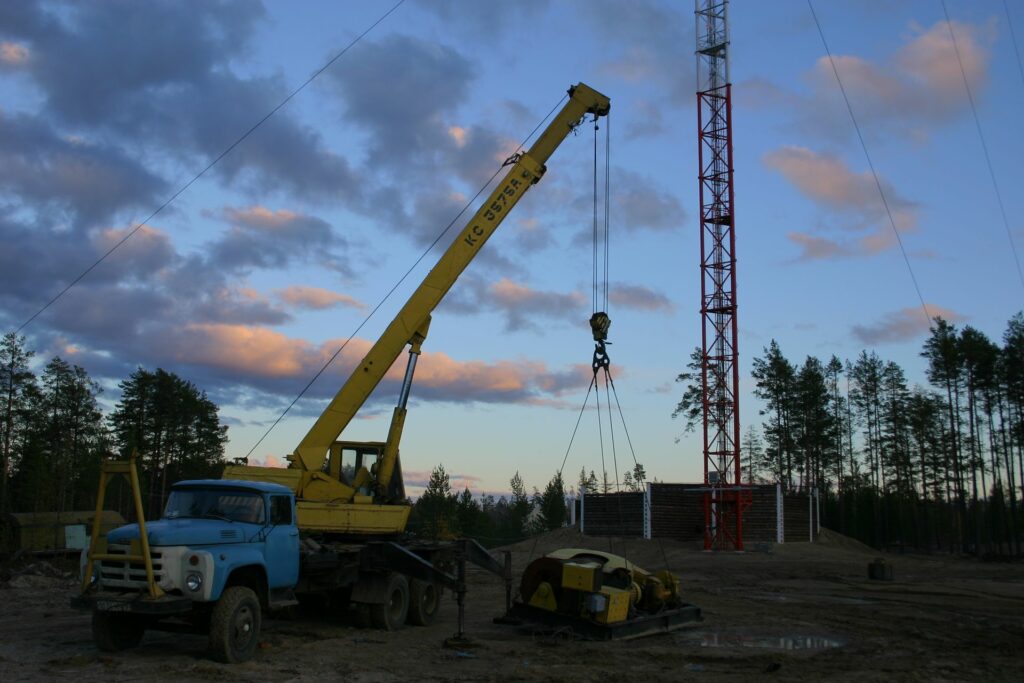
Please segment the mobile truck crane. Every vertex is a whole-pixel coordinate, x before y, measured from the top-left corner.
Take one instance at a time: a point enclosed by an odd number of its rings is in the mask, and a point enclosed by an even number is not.
[[[96,507],[101,511],[107,474],[127,474],[135,492],[138,523],[115,529],[102,539],[97,525],[82,560],[82,592],[72,600],[73,606],[92,611],[94,639],[101,650],[119,650],[138,644],[145,629],[186,630],[208,633],[211,655],[226,662],[249,659],[257,646],[263,611],[292,605],[301,594],[328,593],[335,601],[352,602],[363,619],[382,629],[395,629],[407,621],[423,626],[434,620],[443,586],[458,593],[460,636],[463,628],[466,561],[471,561],[505,578],[507,609],[512,604],[510,555],[502,564],[473,540],[448,543],[401,542],[412,507],[406,503],[399,449],[416,362],[428,332],[432,312],[525,192],[544,175],[546,162],[560,144],[589,114],[596,118],[609,114],[610,100],[581,82],[568,90],[568,101],[527,151],[508,158],[508,172],[380,336],[291,455],[287,469],[236,465],[226,467],[221,480],[183,481],[173,485],[162,520],[145,524],[133,461],[107,464]],[[407,346],[409,359],[386,439],[382,442],[338,441],[345,429]]]

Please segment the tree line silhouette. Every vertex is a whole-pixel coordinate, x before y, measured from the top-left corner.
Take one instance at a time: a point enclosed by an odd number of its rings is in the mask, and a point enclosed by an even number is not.
[[[1021,554],[1020,534],[1022,523],[1019,495],[1024,469],[1024,317],[1020,312],[1009,321],[1000,346],[972,326],[960,328],[937,317],[921,350],[929,386],[911,385],[901,365],[864,350],[852,361],[831,357],[826,363],[810,355],[801,364],[788,360],[774,339],[752,362],[756,396],[763,401],[762,424],[747,426],[740,445],[746,481],[779,483],[787,490],[817,489],[822,499],[822,523],[877,547],[897,547],[997,555]],[[677,380],[685,384],[683,394],[672,416],[683,418],[687,431],[701,418],[700,352],[698,348]]]

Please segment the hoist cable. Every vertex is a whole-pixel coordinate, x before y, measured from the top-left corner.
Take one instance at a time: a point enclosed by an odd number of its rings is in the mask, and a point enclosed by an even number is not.
[[[609,386],[610,373],[606,367],[604,371],[605,378],[607,411],[609,423],[610,441],[613,462],[613,466],[615,474],[616,492],[621,491],[619,481],[619,473],[617,463],[617,455],[614,432],[614,418],[611,409],[611,394]]]
[[[15,333],[19,333],[75,286],[161,212],[267,121],[325,71],[329,68],[377,26],[398,9],[406,0],[400,0],[395,4],[326,63],[293,90],[279,103],[226,148],[163,203],[110,248],[18,327]]]
[[[593,254],[593,273],[592,312],[598,312],[599,294],[599,252],[598,202],[598,120],[595,115],[594,124],[593,161],[593,214],[592,218],[593,226],[592,246]]]
[[[465,213],[501,172],[505,165],[503,164],[492,175],[420,255],[394,285],[364,318],[350,335],[323,365],[253,446],[244,457],[248,458],[310,388],[317,379],[322,375],[367,323],[449,231],[459,218]],[[523,149],[527,143],[569,96],[565,94],[541,120],[519,145],[517,151]]]
[[[610,114],[605,117],[606,134],[605,153],[605,169],[604,222],[604,302],[603,309],[607,314],[609,310],[610,266],[610,142]]]
[[[603,425],[601,413],[599,386],[597,382],[597,375],[595,370],[594,377],[594,391],[597,410],[598,429],[599,439],[599,446],[602,465],[602,493],[608,493],[607,474],[604,446],[603,433]]]
[[[635,452],[628,430],[624,416],[614,383],[614,382],[609,371],[608,376],[612,392],[615,398],[617,408],[619,413],[623,428],[635,465],[639,466],[639,463],[636,457]]]
[[[579,427],[584,411],[589,400],[589,396],[596,383],[596,374],[595,374],[589,386],[581,408],[561,465],[558,470],[559,475],[563,473],[565,465]]]

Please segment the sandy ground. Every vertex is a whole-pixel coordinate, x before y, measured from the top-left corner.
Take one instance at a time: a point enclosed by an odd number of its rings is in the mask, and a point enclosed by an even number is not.
[[[96,652],[91,639],[88,616],[69,610],[68,599],[74,589],[71,580],[42,576],[20,576],[0,585],[0,680],[293,680],[344,679],[353,681],[440,680],[566,681],[727,680],[762,677],[784,680],[1024,680],[1024,565],[983,563],[947,557],[887,557],[895,572],[895,582],[868,582],[865,567],[877,554],[851,540],[825,531],[821,543],[773,546],[770,552],[711,554],[670,542],[585,538],[567,529],[512,547],[515,568],[520,571],[531,558],[560,547],[589,547],[623,554],[647,569],[668,567],[682,577],[685,594],[703,610],[704,620],[683,631],[626,642],[588,643],[490,622],[503,610],[503,588],[497,579],[481,571],[471,571],[467,632],[476,645],[459,650],[442,647],[443,640],[455,632],[455,603],[447,593],[442,615],[434,626],[388,633],[355,628],[346,617],[308,617],[265,620],[263,641],[255,659],[239,666],[222,665],[206,659],[204,637],[148,632],[140,648],[112,656]]]

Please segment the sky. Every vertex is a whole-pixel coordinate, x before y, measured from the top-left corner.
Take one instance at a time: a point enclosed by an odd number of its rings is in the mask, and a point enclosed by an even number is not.
[[[611,115],[598,135],[610,134],[609,353],[622,415],[609,433],[607,404],[583,410],[578,433],[568,448],[590,382],[594,141],[590,124],[561,144],[541,182],[530,190],[436,311],[416,374],[401,450],[406,480],[414,494],[436,464],[444,464],[455,487],[502,493],[517,470],[529,486],[543,487],[565,459],[566,478],[600,468],[626,470],[635,457],[661,481],[700,481],[703,443],[670,416],[682,388],[673,382],[701,337],[693,4],[652,0],[525,0],[519,3],[407,0],[22,331],[42,362],[55,354],[86,368],[102,385],[105,406],[117,402],[117,384],[137,367],[162,367],[190,380],[217,402],[229,430],[228,457],[245,456],[328,358],[355,332],[346,349],[253,453],[253,462],[280,465],[440,254],[435,247],[360,329],[367,316],[574,83],[585,82],[612,99]],[[1024,299],[1010,238],[1024,250],[1024,72],[1009,27],[1024,41],[1024,2],[947,0],[948,11],[1009,224],[1004,224],[941,2],[818,1],[814,4],[907,254],[901,252],[805,0],[736,1],[730,4],[742,425],[761,423],[749,367],[773,338],[795,363],[810,355],[853,359],[865,348],[904,366],[912,383],[926,383],[920,350],[928,325],[906,264],[908,260],[929,311],[998,339]],[[0,2],[0,329],[15,330],[396,3],[111,1],[94,3]],[[405,361],[402,357],[343,436],[353,440],[384,440]]]

